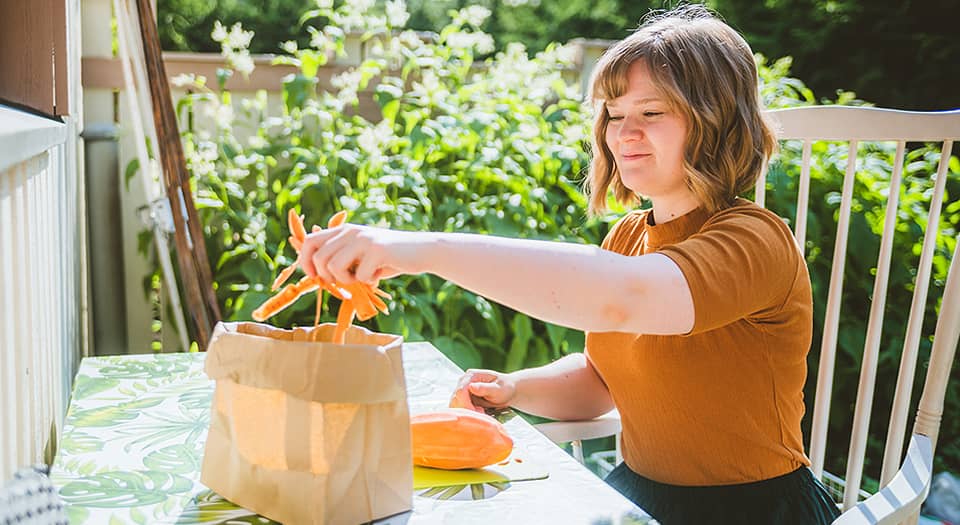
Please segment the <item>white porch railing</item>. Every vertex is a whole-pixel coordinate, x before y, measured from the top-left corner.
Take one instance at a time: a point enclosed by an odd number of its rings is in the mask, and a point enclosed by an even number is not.
[[[83,241],[82,215],[80,207],[76,158],[76,136],[73,122],[61,123],[0,106],[0,480],[7,479],[18,467],[39,462],[51,463],[82,347]]]

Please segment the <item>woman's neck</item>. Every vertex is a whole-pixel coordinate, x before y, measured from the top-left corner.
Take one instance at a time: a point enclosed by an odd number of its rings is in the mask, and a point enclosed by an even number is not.
[[[664,224],[684,215],[692,211],[700,206],[700,202],[696,199],[692,193],[686,193],[680,195],[659,197],[651,200],[653,204],[653,217],[655,224]]]

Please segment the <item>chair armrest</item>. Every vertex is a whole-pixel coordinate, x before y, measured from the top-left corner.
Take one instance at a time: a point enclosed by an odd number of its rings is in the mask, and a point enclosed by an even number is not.
[[[535,428],[555,443],[564,443],[577,440],[594,439],[618,434],[621,430],[620,416],[617,410],[613,409],[605,414],[589,420],[563,421],[553,421],[534,425]]]
[[[845,512],[835,521],[833,525],[857,525],[896,524],[906,520],[918,512],[931,486],[932,472],[932,447],[929,437],[919,434],[913,434],[910,441],[907,455],[901,468],[890,482],[877,493]]]

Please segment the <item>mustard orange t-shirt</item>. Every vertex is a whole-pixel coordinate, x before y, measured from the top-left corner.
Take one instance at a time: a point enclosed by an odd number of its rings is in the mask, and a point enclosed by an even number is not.
[[[690,334],[666,336],[613,332],[587,333],[586,353],[606,384],[622,417],[622,453],[630,469],[657,482],[689,486],[724,485],[758,481],[783,475],[809,463],[802,444],[801,424],[804,408],[802,391],[806,376],[806,358],[812,338],[812,293],[805,262],[790,230],[777,215],[751,202],[740,198],[731,207],[709,215],[701,208],[666,223],[654,225],[648,211],[633,211],[618,222],[603,242],[603,248],[631,257],[656,252],[671,258],[682,270],[691,291],[695,311],[694,326]]]

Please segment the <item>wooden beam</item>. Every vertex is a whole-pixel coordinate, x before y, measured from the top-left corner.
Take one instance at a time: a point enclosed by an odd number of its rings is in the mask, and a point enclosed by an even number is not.
[[[235,74],[226,82],[226,88],[235,91],[254,91],[262,89],[270,91],[280,91],[284,76],[296,73],[299,69],[288,65],[272,65],[273,55],[260,55],[252,57],[257,68],[246,78],[240,74]],[[166,52],[162,55],[169,82],[179,74],[194,74],[206,77],[208,86],[216,88],[216,70],[227,66],[221,55],[213,53],[199,53]],[[83,88],[110,89],[123,89],[123,80],[120,61],[116,58],[84,57],[82,62]],[[328,65],[320,69],[320,89],[329,88],[329,78],[353,67],[345,65]]]

